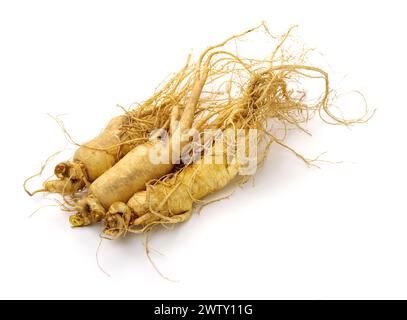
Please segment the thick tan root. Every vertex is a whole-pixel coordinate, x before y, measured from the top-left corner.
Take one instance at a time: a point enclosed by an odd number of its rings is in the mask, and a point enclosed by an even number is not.
[[[111,169],[94,182],[90,187],[90,193],[99,200],[100,204],[107,209],[115,202],[121,201],[125,202],[136,192],[145,188],[145,183],[153,179],[159,178],[170,172],[173,168],[173,164],[153,164],[149,158],[149,151],[153,148],[153,144],[148,143],[137,147],[128,154]]]
[[[81,163],[86,169],[87,178],[91,182],[95,180],[106,171],[112,167],[115,163],[127,153],[131,149],[125,144],[121,143],[126,140],[123,137],[123,127],[128,124],[128,120],[126,116],[118,116],[120,117],[113,118],[99,136],[81,147],[76,151],[73,158],[75,163]]]
[[[212,51],[216,46],[208,48],[201,56],[197,63],[190,91],[185,92],[189,99],[172,110],[171,123],[179,118],[178,113],[182,113],[178,129],[182,131],[191,128],[192,122],[196,120],[195,127],[201,129],[256,129],[258,133],[258,145],[265,142],[265,148],[261,151],[258,166],[263,163],[272,142],[282,145],[308,163],[310,162],[283,143],[289,130],[294,128],[307,132],[303,127],[316,113],[325,121],[345,125],[363,122],[363,118],[356,121],[339,118],[332,113],[329,107],[329,99],[330,91],[328,74],[319,68],[305,65],[303,55],[294,60],[281,49],[289,33],[286,34],[278,45],[270,60],[260,60],[242,59],[227,51]],[[194,202],[209,194],[222,188],[237,175],[237,167],[207,164],[200,162],[186,167],[172,176],[165,176],[173,169],[173,165],[153,164],[148,158],[149,151],[156,146],[151,143],[141,145],[130,152],[112,168],[97,179],[89,189],[98,206],[107,209],[105,235],[112,237],[122,236],[126,230],[132,232],[144,232],[156,224],[171,224],[183,221],[189,217]],[[226,88],[227,97],[214,93],[210,96],[200,96],[210,73],[209,82],[228,73],[234,77],[229,83],[233,90]],[[323,85],[322,95],[311,102],[307,100],[307,90],[296,86],[304,79],[319,79]],[[279,131],[283,133],[281,139],[270,131],[269,120],[273,121]],[[78,208],[78,215],[88,211],[85,200]],[[161,146],[164,153],[172,151],[169,144]],[[162,178],[158,183],[152,185],[150,180]],[[221,46],[231,39],[237,39],[240,35],[227,39]],[[221,57],[213,62],[212,58],[218,54]],[[132,218],[128,219],[128,208]],[[174,133],[169,141],[174,140]]]
[[[202,92],[211,71],[214,57],[218,55],[224,55],[224,51],[215,51],[227,43],[255,30],[251,29],[241,34],[230,37],[221,43],[214,46],[209,47],[201,54],[195,67],[192,89],[186,102],[180,117],[178,117],[178,106],[172,110],[172,120],[179,120],[177,127],[171,126],[172,135],[169,143],[165,144],[154,145],[150,143],[138,146],[130,152],[113,167],[107,171],[92,183],[89,190],[93,197],[98,200],[100,205],[107,209],[115,202],[127,202],[133,194],[144,189],[146,184],[151,180],[158,179],[171,172],[174,167],[174,161],[169,161],[169,164],[161,164],[152,163],[150,159],[150,150],[158,145],[159,153],[166,154],[172,159],[173,152],[172,146],[177,145],[182,149],[188,141],[183,140],[181,137],[192,127],[196,110],[200,100]],[[83,210],[79,207],[79,213]]]
[[[173,107],[182,104],[190,87],[190,80],[191,72],[190,57],[188,57],[185,65],[179,72],[175,74],[159,88],[158,88],[150,98],[141,104],[137,104],[136,108],[126,111],[124,115],[113,118],[99,136],[87,143],[79,147],[74,156],[72,161],[63,162],[56,166],[55,173],[59,180],[67,182],[73,186],[72,193],[79,191],[95,180],[114,165],[114,164],[135,147],[148,141],[149,135],[152,131],[158,128],[168,129],[169,125],[169,117]],[[60,190],[58,181],[57,182],[47,183],[43,191]]]
[[[173,164],[159,164],[155,165],[150,162],[149,157],[149,152],[154,145],[148,143],[137,147],[128,154],[111,169],[104,174],[90,186],[90,195],[79,202],[76,208],[78,213],[72,217],[72,221],[76,221],[75,216],[78,216],[80,221],[82,216],[89,214],[89,209],[88,202],[97,203],[97,207],[108,209],[114,202],[126,202],[136,191],[144,189],[147,181],[159,178],[167,174],[173,168]],[[89,222],[100,222],[92,219]]]
[[[55,168],[54,173],[59,180],[47,181],[43,184],[46,192],[54,192],[67,194],[71,194],[81,190],[114,165],[120,158],[130,150],[128,145],[122,144],[123,138],[122,128],[129,122],[126,116],[119,116],[112,119],[103,131],[96,138],[81,146],[75,153],[72,161],[66,161],[58,164]],[[61,188],[62,184],[66,187]]]
[[[222,164],[216,164],[213,157],[213,162],[207,165],[202,159],[194,164],[184,168],[181,172],[155,184],[150,186],[147,191],[143,191],[135,193],[128,202],[126,206],[123,202],[112,205],[106,215],[104,234],[112,238],[116,238],[124,235],[126,231],[135,232],[142,232],[147,230],[155,224],[173,224],[185,221],[190,217],[192,210],[193,204],[208,195],[222,189],[238,175],[239,166],[236,163],[228,165],[226,161]],[[122,212],[126,212],[126,219],[122,218],[123,214],[117,215],[117,207],[121,208]],[[128,218],[129,212],[131,213],[131,218]]]

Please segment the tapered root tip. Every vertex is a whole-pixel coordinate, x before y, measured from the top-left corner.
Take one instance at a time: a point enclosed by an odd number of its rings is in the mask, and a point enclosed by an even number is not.
[[[46,181],[43,185],[43,189],[40,191],[44,192],[57,193],[64,195],[70,195],[78,191],[78,187],[75,185],[69,180],[49,180],[51,181]]]
[[[31,192],[27,190],[25,190],[28,195],[32,197],[33,196],[36,194],[45,192],[49,191],[45,188],[41,189],[39,189],[32,192]]]
[[[85,225],[85,220],[80,216],[76,214],[71,216],[70,215],[69,220],[70,222],[72,227],[81,227]]]

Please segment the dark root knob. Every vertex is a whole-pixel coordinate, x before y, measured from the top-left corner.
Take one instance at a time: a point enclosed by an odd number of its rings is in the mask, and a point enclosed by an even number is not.
[[[102,233],[109,238],[114,239],[123,236],[126,232],[130,224],[133,215],[131,210],[125,203],[121,202],[117,202],[112,204],[107,213],[105,219],[105,227]]]
[[[105,215],[105,210],[98,200],[92,196],[89,196],[79,202],[77,208],[77,214],[73,215],[69,219],[73,227],[78,227],[85,226],[96,223],[102,221]]]

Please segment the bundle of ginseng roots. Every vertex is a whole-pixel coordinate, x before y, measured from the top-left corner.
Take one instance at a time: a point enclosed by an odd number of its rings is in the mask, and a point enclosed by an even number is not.
[[[25,189],[31,195],[40,192],[59,193],[63,198],[62,209],[71,213],[70,220],[72,226],[79,227],[102,222],[104,237],[114,239],[129,233],[144,233],[156,226],[180,223],[189,219],[195,207],[206,203],[205,197],[222,189],[230,183],[242,184],[247,181],[264,162],[272,144],[278,144],[287,148],[304,161],[310,162],[284,143],[286,136],[294,129],[308,132],[303,127],[314,115],[318,115],[325,123],[349,125],[366,119],[346,120],[333,114],[330,107],[330,90],[328,74],[321,69],[307,64],[307,49],[294,53],[286,49],[291,30],[279,37],[271,36],[266,26],[262,25],[229,38],[219,44],[207,48],[194,64],[189,57],[184,67],[157,90],[151,98],[111,120],[105,129],[95,138],[89,142],[79,146],[71,161],[62,162],[55,167],[55,178],[44,182],[43,188],[32,193]],[[227,50],[228,46],[234,45],[254,33],[267,34],[275,45],[266,59],[243,58],[236,50]],[[318,98],[311,100],[302,86],[303,81],[318,81],[322,88]]]

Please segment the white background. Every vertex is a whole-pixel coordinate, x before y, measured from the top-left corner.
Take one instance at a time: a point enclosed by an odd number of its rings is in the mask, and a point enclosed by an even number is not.
[[[405,78],[406,74],[405,10],[403,1],[91,1],[16,1],[0,1],[0,107],[1,124],[0,298],[262,298],[323,298],[407,298],[407,239],[405,123],[407,115]],[[131,237],[115,242],[103,241],[99,255],[100,263],[111,276],[107,276],[97,267],[95,255],[99,240],[99,227],[71,230],[66,215],[54,207],[46,207],[29,219],[30,214],[39,207],[52,203],[41,196],[30,198],[22,190],[23,179],[37,171],[42,161],[54,152],[69,147],[63,156],[68,157],[73,153],[59,128],[49,116],[67,113],[63,118],[69,131],[75,140],[83,142],[97,134],[106,121],[120,112],[115,103],[127,105],[147,98],[159,82],[170,73],[179,69],[189,52],[197,53],[208,45],[258,24],[266,19],[271,30],[280,33],[295,23],[300,25],[299,33],[306,43],[319,49],[331,66],[330,73],[347,88],[357,89],[364,93],[372,109],[378,107],[376,115],[369,123],[351,128],[330,127],[318,122],[313,137],[293,134],[289,139],[289,144],[311,158],[327,150],[325,158],[335,161],[344,160],[342,164],[322,164],[321,169],[310,169],[284,149],[274,146],[264,168],[258,175],[254,187],[247,185],[229,199],[212,205],[183,225],[154,233],[149,246],[165,254],[152,256],[162,273],[178,282],[164,281],[149,263],[143,249],[144,237]],[[40,187],[41,178],[30,183],[31,188]]]

